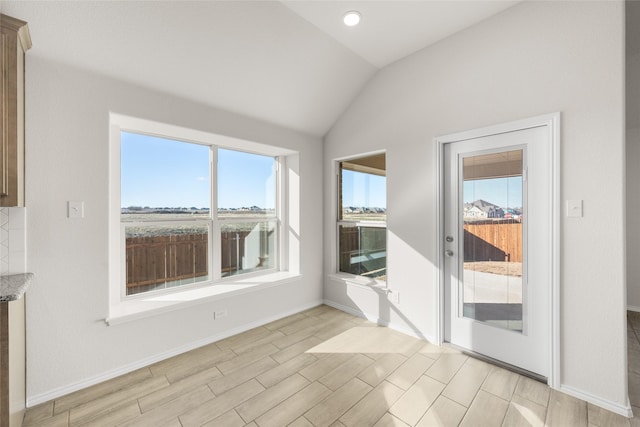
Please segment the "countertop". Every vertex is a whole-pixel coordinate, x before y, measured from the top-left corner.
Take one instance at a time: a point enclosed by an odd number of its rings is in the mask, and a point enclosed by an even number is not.
[[[22,274],[4,275],[0,276],[0,303],[18,300],[22,297],[31,283],[34,276],[34,273],[24,273]]]

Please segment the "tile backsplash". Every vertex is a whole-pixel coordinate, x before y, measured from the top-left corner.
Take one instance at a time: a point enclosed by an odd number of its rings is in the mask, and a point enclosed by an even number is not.
[[[16,207],[0,208],[0,274],[14,274],[26,272],[26,208]]]

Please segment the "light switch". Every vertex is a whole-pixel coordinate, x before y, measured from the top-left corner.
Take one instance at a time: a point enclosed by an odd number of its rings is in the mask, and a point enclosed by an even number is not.
[[[68,201],[68,218],[84,218],[84,202],[80,201]]]
[[[581,200],[567,200],[567,209],[566,216],[569,217],[582,217],[583,215],[583,201]]]

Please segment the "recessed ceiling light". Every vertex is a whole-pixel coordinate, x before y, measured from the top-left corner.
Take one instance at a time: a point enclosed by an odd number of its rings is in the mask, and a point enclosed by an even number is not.
[[[345,25],[350,27],[358,25],[360,21],[361,17],[360,13],[356,11],[350,11],[346,13],[345,13],[343,17],[343,21]]]

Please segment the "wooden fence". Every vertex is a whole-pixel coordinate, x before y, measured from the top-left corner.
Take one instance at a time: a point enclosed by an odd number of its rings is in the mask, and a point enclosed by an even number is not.
[[[203,234],[178,234],[149,237],[131,237],[126,239],[126,285],[132,294],[152,289],[159,284],[186,279],[208,276],[208,248],[207,233]],[[464,223],[464,252],[465,261],[501,261],[522,262],[522,224],[518,222],[506,223],[482,222],[482,223]],[[340,270],[362,275],[386,266],[386,257],[379,259],[353,263],[353,256],[381,252],[386,252],[386,230],[367,228],[364,234],[356,227],[342,227],[340,234]],[[221,257],[223,275],[241,269],[242,257],[245,252],[245,242],[249,231],[222,232]]]
[[[142,292],[153,289],[156,285],[181,280],[208,276],[208,244],[207,233],[202,234],[178,234],[148,237],[130,237],[126,239],[126,285],[130,293]],[[251,231],[239,231],[237,232],[223,232],[221,236],[221,252],[222,274],[228,273],[241,269],[242,257],[245,252],[246,237]],[[259,260],[255,260],[259,267]]]
[[[509,223],[499,222],[464,223],[464,255],[465,261],[499,261],[522,262],[522,222],[513,222]]]
[[[127,288],[143,286],[152,286],[160,283],[204,276],[208,275],[208,266],[207,249],[208,245],[207,234],[178,234],[162,236],[144,237],[131,237],[126,239],[126,277]]]

